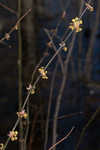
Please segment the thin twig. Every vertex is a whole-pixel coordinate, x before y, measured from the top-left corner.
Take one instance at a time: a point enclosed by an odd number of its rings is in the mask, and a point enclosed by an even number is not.
[[[100,106],[96,111],[91,117],[87,123],[82,130],[82,131],[80,135],[78,143],[76,147],[76,150],[78,150],[78,149],[80,145],[84,135],[87,129],[90,125],[95,119],[97,115],[100,111]]]
[[[93,53],[94,45],[96,37],[96,32],[98,28],[99,24],[100,12],[100,0],[98,0],[97,7],[96,17],[95,20],[95,24],[93,28],[90,40],[89,45],[88,52],[87,50],[86,58],[85,71],[88,82],[89,81],[91,80],[91,76],[92,68],[93,62],[92,64]],[[89,62],[88,64],[88,60],[89,58]]]
[[[56,57],[63,47],[62,45],[61,45],[52,57],[49,61],[45,67],[45,69],[47,69],[54,59]],[[7,33],[10,34],[14,31],[15,26],[19,24],[22,20],[31,10],[30,8],[17,22],[13,28]],[[31,94],[31,91],[29,91],[23,105],[21,110],[23,110],[25,107],[28,101]],[[19,123],[20,120],[19,117],[15,123],[14,127],[13,127],[12,131],[14,131]],[[36,87],[36,85],[40,79],[41,75],[40,74],[35,82],[34,81],[33,87],[35,85]],[[6,142],[3,150],[5,150],[5,149],[7,146],[10,140],[9,136]],[[72,31],[68,34],[67,38],[63,41],[66,42],[67,41],[73,32]],[[7,39],[4,37],[2,39],[1,37],[0,43],[1,41]],[[65,63],[66,65],[69,61],[69,59],[65,61]],[[81,18],[83,16],[87,9],[85,9],[84,14],[83,12]],[[68,56],[70,59],[71,50]]]
[[[53,48],[56,53],[57,49],[54,43],[50,34],[48,30],[46,29],[45,31],[49,38],[51,43],[52,43]],[[60,55],[61,54],[58,54],[58,58],[61,65],[62,72],[64,75],[64,67],[62,59]]]
[[[10,38],[11,33],[16,30],[16,26],[18,26],[21,21],[30,13],[32,9],[31,8],[20,18],[19,18],[15,25],[11,28],[9,32],[5,34],[7,34]],[[4,35],[0,40],[0,43],[8,38]]]
[[[65,115],[59,116],[56,118],[58,121],[62,119],[67,119],[65,118],[73,117],[77,115],[81,115],[85,113],[83,112],[75,112],[77,113],[73,113]],[[49,122],[54,121],[55,118],[53,118],[51,119],[50,117]],[[38,122],[41,122],[41,120],[38,120]],[[46,121],[45,119],[44,121]]]
[[[65,71],[61,85],[57,99],[57,102],[55,110],[54,117],[55,118],[53,124],[53,144],[57,143],[56,142],[56,137],[57,139],[56,135],[57,123],[57,119],[56,119],[58,116],[59,111],[61,102],[61,100],[65,86],[67,77],[68,64],[70,59],[70,57],[72,53],[73,48],[76,36],[76,33],[74,33],[72,40],[72,44],[68,52],[68,55],[66,56],[65,65]]]
[[[46,122],[45,133],[45,139],[44,146],[44,150],[46,150],[46,148],[48,140],[48,132],[49,124],[50,118],[49,120],[51,107],[52,102],[53,92],[55,80],[56,75],[57,71],[58,62],[57,61],[54,72],[53,73],[51,82],[50,93],[49,98],[48,109]]]
[[[14,10],[10,8],[4,4],[0,2],[0,6],[12,13],[16,15],[17,15],[17,12]]]
[[[72,127],[72,128],[68,134],[63,138],[59,141],[49,148],[49,150],[51,150],[61,143],[62,142],[68,138],[75,128],[76,127]]]

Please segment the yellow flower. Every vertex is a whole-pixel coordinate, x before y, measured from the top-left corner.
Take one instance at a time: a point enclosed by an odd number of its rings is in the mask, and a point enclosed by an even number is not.
[[[10,131],[8,135],[10,137],[11,141],[14,141],[18,139],[17,135],[18,137],[18,131]]]
[[[25,110],[20,111],[22,112],[17,112],[17,114],[19,118],[24,118],[25,120],[28,116],[28,115],[25,111]]]
[[[92,12],[94,11],[94,9],[90,4],[86,3],[85,2],[86,7]]]
[[[38,70],[40,73],[42,77],[42,79],[48,79],[47,74],[46,76],[47,72],[44,67],[39,68]]]
[[[72,21],[69,26],[69,28],[72,30],[76,30],[74,31],[78,32],[82,31],[82,28],[80,28],[80,25],[83,24],[82,20],[79,20],[81,19],[77,17],[73,19],[72,20]]]
[[[0,143],[0,150],[3,150],[4,148],[4,144],[2,143]]]
[[[25,120],[28,116],[27,112],[26,114],[25,112],[23,116],[24,118]]]

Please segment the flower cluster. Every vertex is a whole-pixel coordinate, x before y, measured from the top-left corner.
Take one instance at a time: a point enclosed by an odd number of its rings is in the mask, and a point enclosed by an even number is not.
[[[29,83],[29,87],[26,88],[27,90],[31,92],[31,94],[35,94],[35,87],[34,87],[30,84]]]
[[[26,119],[28,115],[25,111],[25,110],[20,111],[22,112],[17,112],[18,117],[21,118],[22,118]]]
[[[17,135],[18,137],[18,131],[10,131],[8,135],[10,137],[11,141],[14,141],[18,139]]]
[[[83,24],[82,20],[79,20],[81,19],[77,17],[73,19],[72,18],[72,23],[70,23],[69,28],[72,30],[76,30],[74,31],[79,32],[83,29],[79,27],[81,26],[79,25]]]
[[[62,47],[65,52],[69,49],[67,48],[65,42],[63,41],[59,44],[60,46],[61,47]]]
[[[44,67],[39,68],[38,70],[40,73],[42,77],[42,79],[48,79],[47,74],[47,72]]]

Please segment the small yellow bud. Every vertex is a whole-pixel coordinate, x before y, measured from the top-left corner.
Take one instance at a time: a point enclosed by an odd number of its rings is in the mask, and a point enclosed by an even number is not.
[[[28,114],[26,112],[23,117],[24,117],[25,120],[28,116]]]
[[[31,94],[35,94],[35,87],[30,84],[29,83],[29,87],[25,88],[29,91],[30,91]]]
[[[42,79],[48,79],[47,74],[46,76],[47,72],[44,67],[39,68],[38,70],[40,73],[42,77]]]
[[[65,47],[62,49],[66,52],[68,50],[67,47]]]
[[[19,118],[23,118],[26,119],[28,115],[25,111],[25,110],[20,111],[22,112],[17,112],[17,114]],[[18,135],[18,132],[17,133]]]

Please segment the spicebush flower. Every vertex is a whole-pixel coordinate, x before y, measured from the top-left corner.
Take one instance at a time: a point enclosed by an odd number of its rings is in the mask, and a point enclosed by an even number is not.
[[[26,88],[27,90],[31,92],[31,94],[35,94],[35,87],[34,87],[30,84],[29,83],[29,87]]]
[[[10,131],[8,135],[10,137],[11,141],[14,141],[18,139],[17,134],[18,136],[18,131]]]
[[[77,17],[73,19],[72,20],[72,21],[69,26],[69,28],[72,30],[76,30],[74,31],[78,32],[82,31],[82,28],[80,28],[80,25],[83,24],[82,20],[79,20],[81,19]]]
[[[61,47],[62,47],[65,52],[68,50],[64,41],[63,41],[59,44],[60,46]]]
[[[15,30],[18,30],[18,25],[16,24],[15,26]]]
[[[45,67],[42,67],[37,70],[40,72],[40,73],[42,77],[42,79],[48,79],[47,74],[46,76],[47,72],[44,68]]]
[[[20,111],[22,112],[17,112],[18,117],[21,118],[22,118],[26,119],[28,115],[25,111],[25,110]]]

